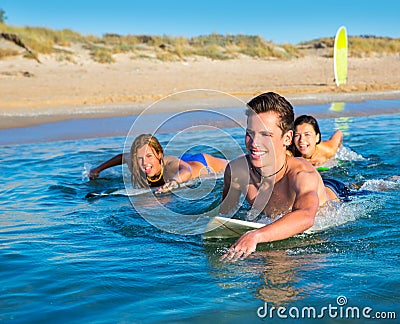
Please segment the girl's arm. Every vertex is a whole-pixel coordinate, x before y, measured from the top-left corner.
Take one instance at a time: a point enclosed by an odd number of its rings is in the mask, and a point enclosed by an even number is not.
[[[104,170],[118,165],[123,165],[121,164],[125,163],[125,159],[123,159],[123,154],[121,153],[108,160],[96,167],[90,170],[89,175],[89,179],[93,180],[97,178],[99,176],[100,172]]]

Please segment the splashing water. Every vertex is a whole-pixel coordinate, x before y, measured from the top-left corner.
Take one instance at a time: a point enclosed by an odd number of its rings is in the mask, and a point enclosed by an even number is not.
[[[256,252],[247,259],[233,264],[220,262],[220,256],[235,240],[203,241],[201,235],[183,235],[165,232],[147,222],[133,207],[124,186],[120,168],[106,173],[94,181],[87,180],[91,164],[96,165],[120,152],[121,137],[113,137],[2,146],[0,200],[1,211],[0,224],[0,284],[2,288],[0,321],[7,322],[51,323],[64,322],[200,323],[215,322],[249,323],[258,322],[257,311],[266,302],[272,306],[312,306],[318,309],[335,304],[337,296],[347,296],[349,306],[373,307],[375,311],[400,311],[397,301],[400,297],[399,246],[400,233],[398,227],[400,184],[395,175],[400,164],[398,129],[400,114],[352,118],[344,138],[344,144],[354,150],[338,157],[352,160],[325,172],[330,176],[348,183],[363,180],[359,195],[351,196],[351,201],[327,206],[316,217],[314,227],[318,231],[275,242],[258,245]],[[204,213],[220,204],[222,182],[216,181],[215,190],[200,200],[186,188],[161,198],[172,211],[190,215]],[[142,205],[153,201],[149,193],[134,193],[133,202]],[[84,198],[88,192],[116,192],[123,189],[120,195],[108,194],[96,199]],[[243,143],[243,130],[229,129],[239,143]],[[153,215],[170,217],[172,212],[152,208]],[[328,130],[333,120],[321,120],[321,126]],[[245,204],[237,213],[244,218],[249,207]],[[182,143],[183,147],[191,145],[193,139],[189,136]],[[186,195],[189,200],[184,204],[177,195]],[[183,217],[170,224],[184,222]],[[223,138],[218,138],[222,145],[227,146]]]
[[[92,168],[93,167],[92,164],[88,163],[84,163],[84,165],[82,173],[82,182],[85,182],[90,180],[89,177],[90,171]]]
[[[394,191],[400,189],[400,180],[391,180],[377,179],[373,179],[371,180],[367,180],[360,188],[360,190],[377,191],[382,191],[380,192],[387,191]]]
[[[364,160],[364,157],[361,155],[344,146],[343,146],[339,148],[334,158],[338,160],[349,161],[360,161]]]

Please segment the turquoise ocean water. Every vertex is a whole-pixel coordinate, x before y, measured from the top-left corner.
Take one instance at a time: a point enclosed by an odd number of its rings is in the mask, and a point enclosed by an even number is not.
[[[122,151],[126,136],[122,134],[96,138],[82,134],[79,138],[59,139],[62,127],[70,128],[68,122],[60,123],[58,127],[47,125],[1,132],[1,156],[2,183],[0,190],[0,322],[5,323],[234,323],[258,323],[263,321],[280,320],[280,316],[302,316],[302,310],[313,308],[326,323],[352,316],[349,310],[372,308],[366,315],[376,317],[400,316],[399,231],[400,156],[399,149],[400,101],[349,103],[344,111],[319,119],[324,140],[338,127],[343,131],[345,149],[324,176],[337,178],[347,183],[357,183],[362,186],[343,209],[339,218],[327,218],[333,225],[327,230],[259,246],[257,252],[245,260],[230,264],[218,261],[223,252],[234,240],[203,240],[201,234],[187,235],[181,231],[186,216],[173,221],[169,213],[189,214],[188,219],[216,208],[220,201],[222,182],[221,178],[204,180],[204,189],[199,184],[159,198],[165,209],[152,205],[155,198],[147,192],[130,197],[110,194],[95,198],[85,198],[89,192],[105,193],[124,188],[123,170],[116,168],[105,171],[97,181],[89,181],[84,177],[88,164],[95,165]],[[219,155],[221,146],[227,154],[236,154],[232,139],[243,149],[245,132],[239,127],[224,127],[223,134],[207,130],[186,133],[177,139],[170,152],[177,153],[188,146]],[[159,216],[175,227],[168,232],[149,223],[131,204],[146,208],[155,217]],[[158,136],[164,146],[176,133],[168,130]],[[295,107],[296,114],[318,111],[316,106]],[[53,128],[46,138],[39,138],[35,130],[43,131],[46,127]],[[365,111],[369,106],[376,107],[365,114],[352,115],[349,110]],[[286,307],[279,314],[271,308]],[[202,190],[191,196],[192,189]],[[391,106],[390,111],[379,108]]]

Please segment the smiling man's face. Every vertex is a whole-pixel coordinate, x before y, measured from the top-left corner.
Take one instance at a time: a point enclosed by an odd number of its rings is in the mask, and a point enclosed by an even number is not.
[[[274,166],[276,161],[276,157],[286,153],[286,146],[291,144],[292,131],[282,134],[282,130],[279,126],[279,117],[277,113],[273,111],[263,113],[257,114],[253,113],[248,116],[247,123],[246,137],[245,141],[247,150],[249,154],[251,163],[256,167],[260,168],[268,166]]]

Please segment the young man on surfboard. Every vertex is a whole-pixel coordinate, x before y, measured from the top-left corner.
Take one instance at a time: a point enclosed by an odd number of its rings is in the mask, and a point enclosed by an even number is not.
[[[284,215],[270,224],[255,230],[250,231],[241,236],[220,259],[228,261],[246,257],[255,251],[258,243],[285,239],[303,232],[312,226],[318,209],[329,201],[338,199],[334,191],[326,187],[320,175],[310,162],[302,158],[291,157],[286,154],[286,148],[292,143],[293,133],[294,114],[292,105],[283,97],[270,91],[254,98],[248,103],[247,116],[247,127],[245,139],[247,154],[239,157],[229,163],[225,171],[224,179],[223,200],[220,209],[221,214],[230,214],[237,206],[242,193],[252,207],[272,218]]]

